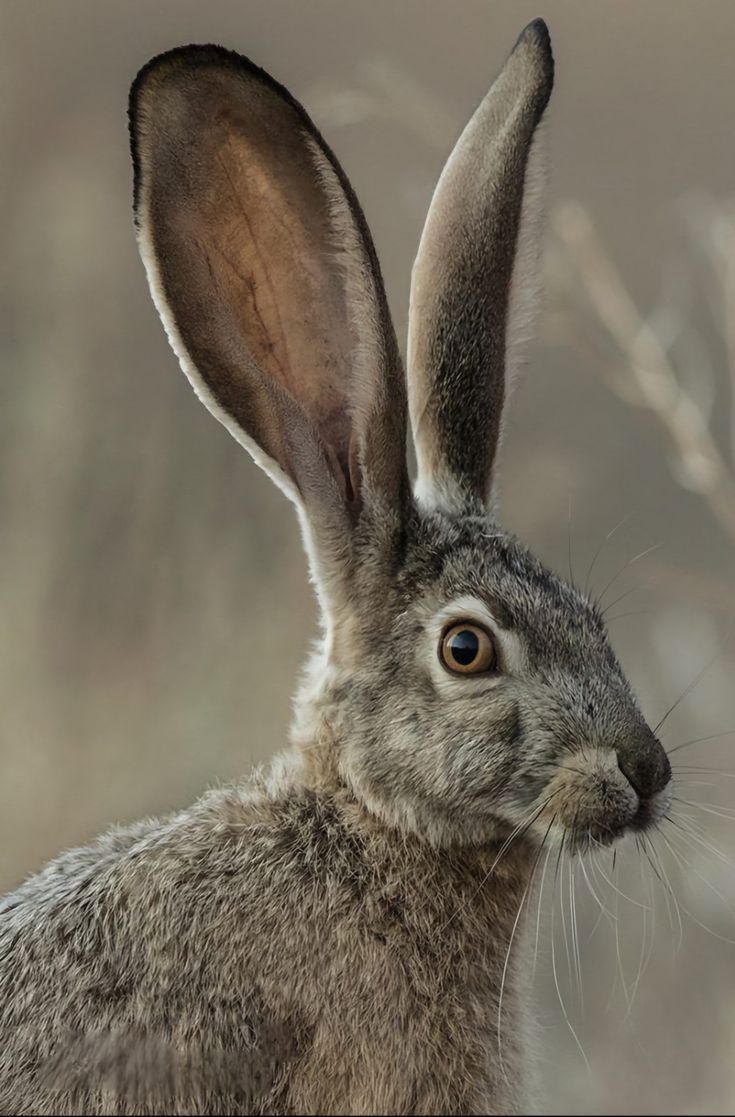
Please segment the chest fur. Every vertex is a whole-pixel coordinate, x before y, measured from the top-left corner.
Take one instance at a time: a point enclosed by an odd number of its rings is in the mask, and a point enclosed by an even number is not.
[[[312,928],[316,950],[312,975],[302,986],[301,1010],[312,1025],[301,1056],[285,1074],[279,1099],[280,1111],[466,1113],[517,1112],[522,1110],[526,991],[522,980],[523,928],[519,925],[510,954],[510,939],[524,887],[522,875],[508,866],[490,887],[486,857],[452,858],[419,849],[381,857],[381,850],[367,848],[347,873],[316,875],[322,926]]]

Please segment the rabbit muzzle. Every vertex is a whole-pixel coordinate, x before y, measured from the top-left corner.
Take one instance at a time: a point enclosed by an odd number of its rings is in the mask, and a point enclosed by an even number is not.
[[[575,749],[560,763],[545,790],[549,804],[538,821],[552,826],[570,847],[581,852],[593,844],[610,844],[628,832],[644,830],[660,821],[665,815],[671,800],[671,767],[665,750],[650,729],[643,728],[618,748],[597,746]]]

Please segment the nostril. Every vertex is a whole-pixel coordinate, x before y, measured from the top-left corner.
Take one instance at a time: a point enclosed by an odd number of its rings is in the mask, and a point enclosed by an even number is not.
[[[618,757],[618,767],[634,790],[640,798],[646,797],[642,787],[639,783],[639,774],[636,767],[631,758],[627,756],[622,756],[619,752]]]
[[[659,741],[653,735],[643,744],[639,742],[618,750],[618,767],[641,799],[649,799],[667,786],[671,777],[671,766],[668,756]]]

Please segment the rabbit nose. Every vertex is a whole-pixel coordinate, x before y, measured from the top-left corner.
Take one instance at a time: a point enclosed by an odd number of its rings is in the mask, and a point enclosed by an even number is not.
[[[633,737],[617,750],[618,766],[641,800],[647,800],[665,788],[671,777],[671,767],[668,755],[659,741],[649,729],[643,733]]]

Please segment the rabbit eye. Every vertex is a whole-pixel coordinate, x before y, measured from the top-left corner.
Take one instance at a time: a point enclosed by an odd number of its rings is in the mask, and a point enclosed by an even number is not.
[[[497,660],[494,642],[490,634],[485,628],[470,622],[461,622],[452,624],[443,634],[439,651],[442,663],[451,673],[467,675],[488,672],[496,667]]]

